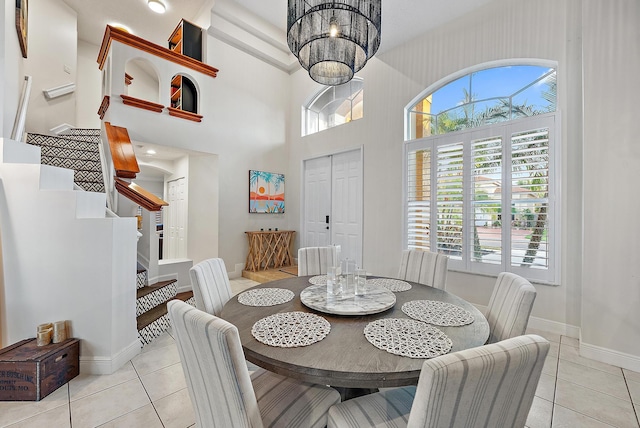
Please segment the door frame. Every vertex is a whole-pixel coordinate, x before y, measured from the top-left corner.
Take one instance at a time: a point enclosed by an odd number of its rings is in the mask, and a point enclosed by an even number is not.
[[[299,204],[300,208],[300,234],[299,247],[304,247],[305,225],[305,214],[304,205],[306,188],[305,177],[305,162],[307,161],[329,156],[333,156],[355,151],[359,151],[360,157],[360,189],[362,197],[361,203],[360,234],[360,241],[361,254],[358,256],[362,259],[357,261],[362,266],[364,262],[364,222],[365,218],[364,209],[364,145],[349,147],[339,150],[331,151],[307,157],[303,157],[300,164],[301,187]],[[331,218],[333,218],[333,195],[332,196],[332,211]],[[331,189],[333,193],[333,173],[332,178]],[[330,228],[331,234],[333,234],[333,227]]]

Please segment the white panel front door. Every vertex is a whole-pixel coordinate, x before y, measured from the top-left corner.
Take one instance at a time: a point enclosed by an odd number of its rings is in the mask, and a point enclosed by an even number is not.
[[[331,223],[333,244],[341,245],[341,259],[348,258],[355,261],[358,266],[362,266],[362,207],[363,203],[362,188],[362,173],[361,154],[359,150],[332,155],[332,219]]]
[[[304,166],[304,206],[303,210],[304,228],[302,239],[301,238],[302,247],[321,246],[331,245],[330,224],[327,223],[326,218],[331,215],[331,157],[323,157],[305,161]]]
[[[357,265],[362,266],[362,235],[363,221],[362,208],[363,204],[362,183],[362,164],[361,149],[305,161],[304,166],[304,186],[303,235],[301,241],[301,247],[334,245],[341,245],[340,259],[348,258],[356,261]],[[328,215],[329,223],[326,222]]]

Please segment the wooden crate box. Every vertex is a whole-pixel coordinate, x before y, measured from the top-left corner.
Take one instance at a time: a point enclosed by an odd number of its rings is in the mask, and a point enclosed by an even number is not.
[[[38,347],[35,339],[27,339],[14,344],[0,350],[0,401],[39,401],[79,374],[79,340],[71,338],[59,343]]]

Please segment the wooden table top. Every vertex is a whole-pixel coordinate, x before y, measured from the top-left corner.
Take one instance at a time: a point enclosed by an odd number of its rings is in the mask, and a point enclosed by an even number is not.
[[[221,317],[233,324],[238,328],[246,359],[268,370],[300,380],[339,387],[356,388],[375,388],[401,386],[417,384],[424,359],[417,359],[395,355],[379,349],[368,342],[363,333],[365,327],[369,322],[383,318],[410,318],[400,310],[405,302],[413,300],[436,300],[451,303],[462,307],[473,314],[475,321],[469,325],[458,327],[438,327],[453,341],[452,352],[483,345],[489,337],[489,326],[481,312],[470,303],[446,291],[415,283],[410,290],[396,293],[397,302],[394,307],[382,313],[363,316],[347,316],[333,315],[315,311],[303,305],[300,300],[300,292],[310,285],[308,276],[287,278],[262,284],[252,288],[283,288],[292,290],[295,294],[294,299],[284,304],[266,307],[253,307],[240,304],[236,297],[231,298],[221,311]],[[260,343],[251,335],[251,328],[256,321],[273,314],[292,311],[300,311],[319,314],[331,323],[331,331],[323,340],[308,346],[293,348],[279,348]]]

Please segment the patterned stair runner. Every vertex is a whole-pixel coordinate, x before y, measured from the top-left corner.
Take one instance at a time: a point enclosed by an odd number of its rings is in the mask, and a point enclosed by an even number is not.
[[[181,299],[195,306],[192,292],[183,293],[177,294],[177,281],[173,280],[163,281],[147,285],[147,271],[138,264],[137,283],[137,292],[136,309],[138,336],[143,346],[150,343],[166,331],[170,325],[166,305],[168,301],[177,298]]]
[[[41,163],[48,165],[70,169],[74,170],[74,182],[85,191],[105,193],[99,148],[100,140],[100,130],[84,129],[68,130],[67,133],[59,136],[53,136],[38,134],[28,134],[27,143],[41,147]]]

